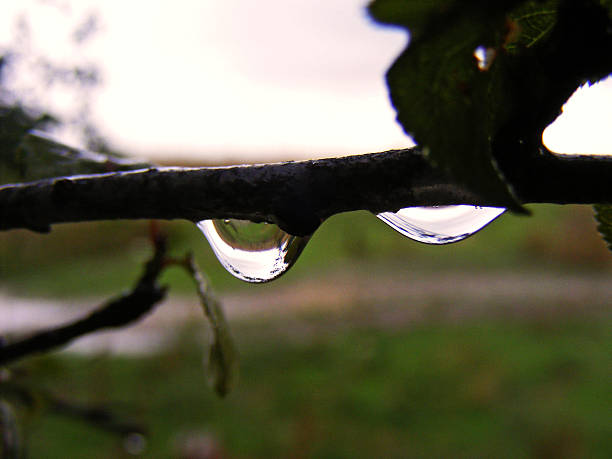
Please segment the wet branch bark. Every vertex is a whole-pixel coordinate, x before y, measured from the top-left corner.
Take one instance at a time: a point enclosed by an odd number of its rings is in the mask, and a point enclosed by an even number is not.
[[[375,213],[398,210],[403,207],[460,204],[495,206],[501,204],[471,192],[430,165],[418,148],[328,159],[260,165],[213,168],[153,168],[135,171],[56,179],[0,187],[0,230],[26,228],[37,231],[47,231],[53,223],[116,219],[187,219],[195,222],[212,218],[234,218],[273,222],[292,234],[301,235],[312,233],[325,218],[340,212],[364,209]],[[510,176],[517,197],[524,203],[582,204],[612,202],[612,157],[558,156],[545,151],[528,157]]]

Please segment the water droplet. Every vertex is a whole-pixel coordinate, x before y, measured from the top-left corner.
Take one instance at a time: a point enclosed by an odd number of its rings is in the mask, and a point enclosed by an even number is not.
[[[376,215],[383,221],[402,234],[417,241],[430,244],[446,244],[462,240],[475,233],[494,220],[504,212],[505,208],[489,207],[480,207],[465,205],[455,206],[423,207],[412,207],[401,209],[397,212],[386,212]]]
[[[496,50],[493,48],[486,48],[483,46],[479,46],[475,49],[473,54],[477,61],[477,65],[480,71],[488,71],[496,55]]]
[[[265,282],[277,278],[285,272],[294,264],[309,240],[310,236],[302,237],[294,236],[283,231],[276,224],[260,223],[254,223],[247,220],[230,219],[232,220],[205,220],[196,224],[206,237],[218,259],[228,272],[240,279],[249,282]]]

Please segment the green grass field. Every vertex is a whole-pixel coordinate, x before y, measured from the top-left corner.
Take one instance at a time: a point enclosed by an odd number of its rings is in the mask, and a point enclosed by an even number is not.
[[[127,419],[142,422],[150,429],[145,457],[162,458],[179,457],[187,437],[212,438],[228,458],[309,457],[344,458],[398,457],[607,458],[612,451],[612,392],[609,384],[612,379],[610,317],[604,320],[558,318],[542,321],[472,321],[460,324],[427,322],[398,330],[383,330],[346,317],[331,327],[324,317],[306,316],[293,323],[308,324],[309,334],[275,333],[287,323],[255,322],[238,324],[234,330],[238,337],[242,364],[239,384],[225,400],[216,399],[204,381],[201,342],[189,334],[179,346],[149,358],[56,358],[37,360],[28,369],[29,380],[81,403],[114,402]],[[32,457],[112,458],[125,456],[122,438],[61,417],[49,415],[41,408],[24,414],[24,429]]]

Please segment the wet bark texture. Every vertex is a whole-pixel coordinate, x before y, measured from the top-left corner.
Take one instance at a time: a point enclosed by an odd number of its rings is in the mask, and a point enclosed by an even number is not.
[[[341,212],[363,209],[373,212],[394,211],[404,207],[464,204],[495,206],[501,204],[469,191],[462,184],[454,182],[428,162],[419,148],[415,148],[328,159],[258,165],[211,168],[152,168],[134,171],[50,179],[30,183],[0,186],[0,230],[23,228],[44,232],[54,223],[120,219],[186,219],[194,222],[214,218],[234,218],[275,223],[288,232],[297,235],[311,234],[325,218]],[[504,171],[520,201],[526,203],[588,204],[612,202],[612,157],[574,156],[556,156],[541,148],[539,153],[526,156],[516,155],[524,159]]]

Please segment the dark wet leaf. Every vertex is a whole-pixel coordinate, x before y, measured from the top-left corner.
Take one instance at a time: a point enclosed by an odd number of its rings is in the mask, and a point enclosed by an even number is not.
[[[23,181],[21,178],[22,172],[22,168],[17,159],[16,150],[24,138],[33,129],[42,129],[58,122],[49,115],[44,114],[40,115],[36,115],[31,113],[20,106],[4,106],[0,100],[0,184],[5,183]],[[0,64],[0,84],[2,77],[2,67]]]
[[[151,167],[148,163],[135,161],[114,155],[96,153],[67,146],[48,137],[42,133],[29,132],[23,134],[12,155],[6,155],[6,159],[10,160],[10,164],[4,166],[0,175],[0,183],[33,181],[53,177],[100,173],[130,170]]]
[[[609,248],[612,252],[612,205],[602,204],[598,204],[594,206],[595,213],[595,217],[598,223],[598,230],[606,242]]]
[[[208,282],[191,257],[188,261],[188,269],[196,285],[202,308],[211,325],[212,333],[212,340],[209,352],[207,367],[211,384],[218,395],[223,397],[229,393],[236,379],[238,370],[238,353],[229,329],[222,306],[212,291]]]
[[[491,89],[498,90],[491,83],[493,73],[480,70],[473,52],[479,47],[495,49],[504,38],[507,10],[519,2],[513,1],[490,2],[441,0],[428,2],[388,0],[376,0],[370,7],[370,12],[379,21],[399,25],[410,30],[410,43],[386,74],[392,102],[397,112],[397,118],[404,128],[428,153],[431,161],[476,192],[498,200],[501,204],[517,209],[519,204],[497,168],[491,152],[491,139],[494,128],[493,122],[495,118],[489,111],[489,99],[503,99],[503,94],[490,94]]]
[[[530,48],[545,40],[552,30],[556,21],[557,5],[557,1],[538,2],[532,1],[528,1],[518,7],[508,15],[508,32],[504,46],[506,51],[520,53],[522,48]]]
[[[516,162],[517,156],[533,154],[538,151],[542,131],[559,113],[562,105],[576,88],[587,79],[597,80],[611,71],[609,56],[611,28],[607,13],[611,10],[609,1],[546,0],[542,1],[510,0],[487,2],[476,0],[375,0],[368,9],[377,21],[407,29],[410,35],[409,45],[387,71],[387,83],[400,125],[427,151],[432,162],[475,193],[485,196],[515,210],[520,210],[520,204],[514,196],[511,185],[512,175],[525,173]],[[479,47],[489,60],[479,66],[473,53]]]

